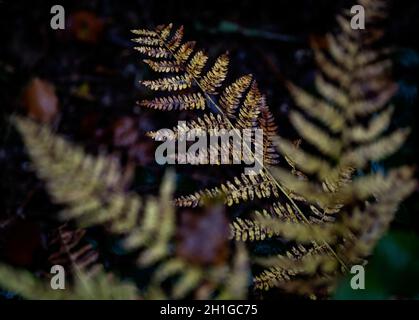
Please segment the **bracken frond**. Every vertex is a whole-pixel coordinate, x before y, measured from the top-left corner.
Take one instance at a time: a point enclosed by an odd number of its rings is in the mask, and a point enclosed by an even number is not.
[[[252,75],[247,75],[238,79],[232,84],[225,88],[220,98],[220,105],[224,111],[225,111],[229,118],[234,118],[236,111],[245,92],[249,87],[252,81]]]
[[[313,297],[327,293],[334,287],[337,277],[350,266],[361,262],[370,254],[378,240],[387,229],[401,201],[409,195],[416,186],[411,168],[405,167],[390,170],[385,174],[370,172],[370,163],[385,159],[397,151],[407,138],[409,130],[400,128],[389,132],[393,109],[389,104],[398,87],[391,79],[391,50],[379,48],[383,32],[381,25],[387,16],[385,0],[358,0],[366,9],[368,24],[366,30],[353,30],[350,25],[351,16],[346,13],[338,16],[339,32],[325,37],[327,48],[312,41],[315,60],[319,68],[314,82],[315,92],[309,92],[291,83],[287,86],[299,110],[290,112],[290,120],[301,139],[301,145],[276,136],[277,127],[265,100],[252,76],[244,76],[224,88],[225,71],[215,72],[220,57],[207,74],[209,83],[203,82],[202,76],[207,58],[199,50],[191,60],[192,50],[184,60],[179,55],[180,49],[165,59],[177,62],[186,68],[185,76],[190,76],[191,84],[188,90],[201,92],[207,101],[209,112],[219,114],[228,128],[235,131],[252,128],[265,130],[263,162],[272,165],[277,164],[280,153],[292,169],[277,166],[263,167],[262,173],[255,176],[239,176],[216,187],[203,190],[174,200],[177,206],[193,207],[203,205],[208,198],[223,198],[228,207],[261,198],[275,203],[270,208],[259,211],[247,218],[239,216],[231,223],[231,237],[239,241],[258,241],[274,237],[293,246],[285,254],[262,263],[267,269],[254,278],[255,288],[266,289],[277,286],[289,292],[304,294]],[[200,119],[196,122],[187,122],[186,128],[210,129],[220,125]],[[158,28],[154,31],[161,40],[160,49],[170,51]]]
[[[206,198],[214,198],[221,197],[225,199],[225,203],[229,206],[240,203],[242,201],[251,201],[255,199],[260,199],[274,197],[278,197],[280,192],[275,184],[266,176],[262,174],[258,175],[248,175],[242,174],[241,177],[235,177],[233,181],[228,181],[224,183],[219,187],[216,187],[212,189],[206,189],[195,193],[195,194],[187,196],[183,196],[175,200],[175,205],[183,207],[195,207],[203,204]]]
[[[188,263],[181,257],[174,254],[173,245],[176,234],[176,215],[172,200],[174,176],[170,173],[163,181],[158,198],[152,197],[142,200],[138,195],[128,191],[125,184],[126,178],[118,164],[113,158],[104,155],[96,156],[88,155],[79,147],[52,133],[49,128],[39,125],[29,119],[13,118],[14,122],[22,136],[39,177],[45,181],[48,191],[55,203],[66,206],[60,217],[66,221],[73,220],[82,227],[103,226],[108,233],[122,238],[122,247],[127,253],[138,252],[138,267],[155,266],[154,280],[161,272],[171,268],[172,260],[183,266],[177,273],[180,277],[173,283],[173,287],[167,292],[159,281],[152,280],[150,285],[141,297],[146,298],[182,298],[195,291],[199,292],[199,287],[208,283],[215,289],[207,294],[199,297],[207,299],[217,291],[224,292],[226,297],[233,299],[243,298],[247,289],[246,254],[240,250],[236,253],[240,263],[235,262],[214,266],[201,266]],[[87,246],[73,252],[83,233],[76,233],[74,238],[63,230],[60,235],[65,245],[65,249],[77,270],[72,289],[68,291],[52,291],[42,279],[37,279],[28,273],[0,266],[0,285],[31,299],[35,293],[37,299],[126,299],[139,297],[136,287],[132,283],[122,284],[111,276],[103,273],[102,268],[95,268],[95,273],[90,265],[96,261],[97,257],[88,253],[92,247]],[[63,253],[61,249],[51,257],[51,261],[61,261]],[[238,290],[231,291],[223,285],[231,280]],[[14,281],[20,277],[30,282],[24,284]],[[2,277],[5,275],[10,276],[9,280]]]
[[[14,292],[27,299],[38,300],[136,300],[142,297],[134,284],[118,280],[114,275],[100,272],[93,277],[83,273],[79,274],[74,283],[71,287],[66,287],[65,290],[55,290],[51,289],[51,285],[49,280],[41,279],[28,271],[16,269],[6,265],[0,264],[0,286],[12,292]]]
[[[143,85],[155,91],[178,91],[186,89],[192,87],[192,77],[187,74],[185,75],[181,75],[165,78],[154,80],[147,80],[142,82]]]
[[[193,93],[191,94],[185,94],[181,95],[164,97],[156,98],[152,100],[144,100],[139,103],[139,105],[152,109],[167,111],[176,110],[184,110],[205,109],[206,105],[205,98],[199,93]]]
[[[403,167],[392,169],[385,173],[368,172],[370,163],[383,160],[396,152],[407,138],[409,130],[401,128],[387,134],[394,108],[387,106],[397,87],[389,77],[391,62],[386,55],[390,50],[377,50],[375,44],[382,33],[375,25],[386,16],[381,10],[384,6],[385,0],[363,0],[371,23],[365,32],[354,31],[350,26],[350,17],[342,16],[338,19],[342,32],[336,36],[331,34],[326,38],[330,46],[325,50],[313,43],[313,48],[320,71],[315,80],[316,94],[309,93],[291,84],[287,86],[303,113],[292,111],[290,117],[291,123],[303,139],[317,151],[306,151],[281,138],[274,139],[279,150],[301,173],[296,175],[280,168],[272,168],[272,173],[289,192],[294,193],[310,206],[311,212],[317,216],[310,225],[268,215],[256,215],[252,222],[246,222],[235,230],[255,233],[255,228],[295,242],[305,248],[313,241],[324,244],[325,249],[308,256],[291,254],[274,258],[265,259],[262,264],[269,269],[255,278],[255,286],[262,289],[278,286],[287,291],[310,295],[326,288],[329,293],[343,267],[347,271],[348,266],[361,263],[372,251],[376,243],[387,229],[401,201],[409,195],[416,186],[411,168]],[[363,171],[364,175],[353,175],[357,171]],[[321,123],[322,127],[313,122],[312,118]],[[333,216],[333,220],[324,220],[329,216]],[[239,238],[243,236],[235,231]]]
[[[182,69],[180,65],[176,62],[170,61],[155,61],[147,59],[146,59],[142,61],[151,67],[151,69],[156,72],[165,73],[176,73],[181,71]]]
[[[229,61],[227,54],[225,54],[218,57],[211,69],[206,73],[200,81],[200,85],[202,86],[204,91],[210,94],[217,94],[216,90],[221,86],[225,79],[227,74]]]

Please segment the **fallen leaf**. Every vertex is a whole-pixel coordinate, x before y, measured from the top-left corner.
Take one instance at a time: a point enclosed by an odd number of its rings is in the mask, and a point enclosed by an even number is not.
[[[229,250],[228,244],[229,236],[229,222],[226,216],[224,206],[220,205],[216,205],[206,209],[197,209],[202,212],[197,212],[191,209],[187,209],[180,213],[180,225],[178,231],[178,237],[177,254],[189,262],[196,264],[212,264],[216,265],[222,263],[228,258]]]
[[[56,95],[54,86],[50,83],[46,81],[42,80],[38,78],[33,78],[24,90],[23,97],[23,103],[27,112],[29,116],[35,120],[45,123],[51,123],[56,117],[58,115],[59,107],[58,108],[59,103],[58,99]]]

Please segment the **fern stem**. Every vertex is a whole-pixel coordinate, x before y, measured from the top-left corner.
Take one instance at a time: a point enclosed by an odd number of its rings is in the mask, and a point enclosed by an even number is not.
[[[91,291],[91,288],[87,283],[85,274],[79,266],[73,257],[68,246],[67,245],[63,240],[63,235],[60,229],[59,232],[59,236],[61,240],[61,242],[70,260],[72,265],[75,272],[76,277],[78,278],[80,282],[85,288],[88,293],[93,300],[95,296]]]

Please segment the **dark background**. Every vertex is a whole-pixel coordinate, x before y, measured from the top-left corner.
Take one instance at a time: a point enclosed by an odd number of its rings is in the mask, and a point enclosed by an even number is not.
[[[162,23],[184,24],[186,40],[194,40],[213,57],[228,50],[231,58],[231,78],[253,72],[264,92],[280,126],[280,135],[290,136],[287,114],[292,102],[283,85],[283,79],[290,79],[302,85],[310,85],[315,68],[308,44],[310,37],[319,37],[335,28],[335,16],[344,7],[350,5],[351,1],[294,0],[290,1],[119,1],[103,0],[81,1],[2,1],[0,5],[0,107],[1,111],[0,146],[0,255],[3,260],[22,267],[34,266],[39,258],[38,251],[44,244],[44,225],[37,223],[39,217],[45,218],[56,212],[40,184],[33,175],[20,139],[8,121],[10,114],[42,114],[49,110],[41,110],[29,102],[26,91],[32,79],[39,78],[54,86],[59,108],[54,112],[52,124],[60,132],[90,148],[94,152],[103,149],[118,153],[127,161],[138,165],[134,187],[139,193],[155,193],[163,171],[153,163],[154,146],[142,135],[146,131],[175,123],[178,116],[139,110],[135,101],[146,98],[148,94],[137,82],[150,75],[137,53],[132,48],[130,28],[150,28]],[[389,45],[397,47],[394,76],[401,87],[394,101],[397,107],[394,125],[412,127],[411,137],[402,150],[385,164],[376,164],[377,167],[400,164],[417,164],[419,57],[419,3],[415,0],[393,2],[386,39]],[[419,275],[418,248],[419,218],[417,192],[400,209],[390,233],[380,244],[371,265],[371,290],[360,297],[418,297]],[[66,31],[55,31],[50,28],[50,9],[53,4],[62,4],[66,10]],[[342,286],[337,293],[338,298],[352,297],[353,292]],[[186,183],[185,190],[195,188]],[[194,173],[193,178],[200,179],[199,173]]]

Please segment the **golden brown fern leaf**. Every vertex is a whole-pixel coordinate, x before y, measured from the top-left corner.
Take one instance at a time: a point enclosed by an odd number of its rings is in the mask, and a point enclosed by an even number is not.
[[[228,116],[230,118],[234,119],[235,117],[236,111],[240,105],[241,99],[249,87],[252,81],[252,75],[247,75],[238,79],[233,83],[225,88],[220,98],[220,106]]]
[[[221,87],[226,77],[228,69],[229,59],[227,54],[224,54],[218,57],[213,66],[205,75],[199,82],[200,85],[206,93],[211,94],[217,94],[217,88]]]
[[[221,85],[226,75],[224,71],[217,75],[215,71],[212,75],[210,70],[206,78],[216,84],[210,88],[207,84],[202,82],[200,63],[198,70],[195,74],[190,71],[191,62],[199,60],[200,52],[194,54],[190,45],[180,45],[178,52],[174,52],[172,59],[165,57],[161,60],[177,61],[184,71],[179,77],[186,77],[192,80],[193,84],[187,84],[188,92],[198,90],[205,98],[209,112],[216,112],[217,116],[205,116],[189,122],[183,125],[182,130],[194,129],[206,131],[228,129],[236,132],[243,129],[264,129],[263,152],[262,168],[266,164],[278,164],[279,155],[273,145],[273,138],[276,134],[277,127],[272,114],[269,110],[264,97],[260,92],[256,83],[250,75],[242,77],[223,89],[220,96],[212,89]],[[202,205],[207,198],[214,198],[223,197],[225,202],[229,206],[243,202],[258,199],[268,199],[272,198],[279,202],[280,193],[284,193],[287,199],[280,205],[292,213],[294,220],[303,221],[302,213],[293,201],[296,196],[288,192],[276,182],[265,168],[261,174],[253,177],[239,176],[215,188],[202,190],[190,195],[181,197],[175,200],[175,204],[179,206],[195,206]],[[258,228],[257,222],[252,225],[250,219],[245,222],[233,224],[232,231],[236,238],[256,240],[276,235],[268,229]],[[149,135],[160,140],[179,138],[179,128],[173,128],[174,134],[169,137],[160,136],[161,132],[151,132]],[[159,86],[166,80],[160,80],[145,83],[149,86],[155,85],[153,89],[176,90],[180,87]],[[220,56],[212,70],[223,70],[221,61],[225,61],[225,69],[227,65],[227,57]],[[158,48],[167,50],[166,40],[162,42]],[[160,108],[164,110],[170,110],[171,106]],[[152,106],[147,101],[144,106]],[[156,34],[159,34],[159,30],[155,30]],[[184,51],[186,54],[180,58]],[[216,68],[219,61],[220,67]],[[243,227],[234,229],[235,226]],[[323,220],[329,221],[322,216]]]
[[[220,115],[215,115],[210,113],[191,121],[183,121],[179,123],[176,127],[172,128],[169,136],[165,130],[154,132],[155,131],[147,132],[147,135],[154,139],[154,140],[161,141],[169,139],[172,140],[177,140],[181,134],[186,135],[189,131],[196,130],[197,133],[215,132],[229,129],[229,125],[224,118]]]
[[[144,60],[155,72],[173,73],[177,74],[154,80],[146,80],[141,83],[154,91],[165,92],[181,91],[179,94],[160,97],[149,100],[141,101],[139,105],[149,108],[166,111],[173,110],[182,110],[205,109],[222,117],[223,121],[222,126],[207,120],[215,118],[212,114],[187,123],[186,128],[208,130],[219,129],[234,130],[260,128],[267,131],[264,140],[264,160],[268,163],[273,164],[278,162],[278,155],[272,147],[271,139],[276,126],[268,107],[255,82],[250,75],[241,77],[228,86],[224,84],[227,75],[229,60],[227,53],[219,56],[211,67],[204,71],[208,58],[203,52],[194,50],[194,42],[182,43],[183,28],[178,29],[170,40],[170,32],[172,25],[156,27],[134,41],[145,44],[137,49],[142,53],[154,58]],[[147,134],[154,138],[158,137],[154,131]],[[146,31],[141,30],[133,33],[141,35]],[[174,47],[170,43],[177,43]],[[183,92],[186,88],[189,92]]]
[[[261,241],[275,236],[279,236],[279,234],[274,232],[273,228],[259,222],[265,218],[284,221],[297,221],[298,213],[296,213],[294,208],[287,203],[285,206],[280,202],[274,202],[268,209],[264,209],[260,211],[256,211],[251,219],[237,218],[231,223],[231,238],[233,238],[237,241],[250,242],[257,241]]]
[[[183,196],[175,200],[175,205],[182,207],[194,207],[202,205],[209,198],[224,198],[225,203],[230,207],[234,204],[238,204],[243,201],[251,201],[255,199],[260,199],[274,197],[278,197],[280,192],[276,185],[268,177],[263,174],[257,175],[248,175],[242,174],[241,177],[235,177],[233,181],[228,181],[224,183],[219,187],[216,187],[212,189],[205,189],[188,196]]]
[[[388,49],[378,50],[373,45],[383,33],[377,28],[369,28],[365,33],[350,29],[348,17],[343,16],[338,18],[341,29],[339,35],[328,35],[329,50],[324,51],[314,42],[313,47],[320,70],[315,82],[317,94],[309,93],[292,84],[288,86],[302,112],[292,111],[290,119],[300,136],[318,153],[308,152],[283,139],[278,139],[277,144],[280,152],[292,166],[292,172],[278,168],[272,171],[278,180],[274,180],[270,171],[263,171],[262,180],[255,181],[265,188],[261,188],[239,177],[219,187],[201,191],[189,196],[181,197],[175,201],[179,206],[196,206],[202,204],[206,198],[224,196],[226,203],[230,205],[253,199],[255,194],[260,198],[274,197],[277,202],[280,191],[289,199],[280,206],[286,210],[276,208],[273,212],[263,211],[255,215],[253,219],[238,219],[232,223],[232,236],[239,240],[261,240],[267,237],[276,236],[299,243],[310,255],[295,255],[281,259],[281,265],[275,264],[260,278],[256,278],[257,287],[266,288],[274,284],[290,291],[315,292],[317,286],[330,286],[339,267],[354,263],[371,251],[375,241],[349,241],[357,231],[360,235],[375,222],[378,226],[372,239],[377,239],[385,229],[398,203],[395,199],[382,206],[372,207],[369,212],[380,212],[380,217],[367,216],[365,225],[357,223],[355,211],[365,211],[365,204],[378,202],[379,197],[396,185],[404,185],[398,192],[397,199],[407,196],[414,186],[411,170],[406,168],[394,171],[386,176],[372,175],[352,180],[353,170],[365,169],[370,161],[378,161],[390,155],[398,149],[406,137],[408,131],[401,129],[382,137],[389,125],[392,109],[386,105],[396,89],[388,74],[391,63],[386,57]],[[242,77],[224,90],[220,98],[214,96],[200,84],[204,63],[196,63],[198,69],[189,71],[191,62],[187,62],[193,50],[187,50],[187,56],[184,60],[174,54],[174,59],[184,66],[185,73],[177,77],[188,77],[194,83],[186,87],[190,90],[197,85],[211,108],[215,107],[227,119],[231,129],[239,129],[261,127],[268,132],[264,145],[264,161],[274,165],[276,159],[272,144],[276,129],[270,113],[253,79],[249,77]],[[367,10],[367,15],[373,22],[384,18],[382,0],[363,0]],[[163,90],[180,88],[163,84],[164,79],[149,84],[159,84]],[[163,41],[159,48],[166,51],[165,37],[158,35],[164,28],[158,28],[155,32]],[[310,246],[326,248],[327,254],[308,250]],[[302,202],[309,212],[303,214],[294,201]],[[342,251],[342,241],[348,246],[350,254]],[[315,271],[325,271],[329,273],[325,276]],[[287,264],[291,269],[283,269]],[[331,257],[336,260],[332,264]]]
[[[245,129],[254,128],[257,123],[258,118],[260,113],[260,109],[264,100],[258,88],[256,81],[251,84],[248,94],[246,96],[242,107],[240,108],[237,120],[235,126],[240,129]]]
[[[273,143],[273,139],[278,133],[278,126],[276,125],[274,117],[269,108],[266,104],[265,97],[263,97],[262,104],[260,108],[260,116],[258,120],[258,125],[263,131],[263,146],[264,162],[270,165],[279,164],[279,155]]]
[[[139,105],[152,109],[169,111],[174,110],[184,110],[205,109],[206,103],[205,98],[199,93],[193,93],[191,94],[185,94],[177,96],[173,96],[156,98],[152,100],[145,100],[140,102]]]
[[[256,82],[251,75],[242,76],[226,87],[224,83],[226,78],[228,65],[228,55],[224,54],[217,58],[212,66],[204,67],[207,59],[203,52],[194,50],[195,42],[179,44],[177,51],[169,48],[167,37],[163,39],[159,34],[162,29],[158,28],[153,31],[156,39],[161,43],[152,48],[155,50],[170,51],[173,55],[160,57],[152,62],[146,61],[155,71],[175,71],[178,75],[156,80],[143,82],[149,88],[160,91],[176,91],[186,89],[184,94],[182,91],[175,95],[154,98],[153,100],[140,102],[140,105],[150,108],[162,110],[177,110],[198,109],[197,105],[208,112],[195,120],[183,122],[181,126],[172,129],[173,134],[168,135],[166,131],[148,132],[149,136],[156,140],[163,141],[169,139],[177,140],[180,136],[180,130],[187,132],[191,130],[216,135],[222,132],[233,133],[233,141],[241,129],[262,129],[264,134],[262,147],[263,155],[262,167],[266,164],[277,164],[279,160],[279,155],[275,149],[272,140],[276,134],[277,127],[273,116],[266,103],[266,99],[261,93]],[[280,193],[284,192],[272,178],[270,174],[264,168],[262,173],[254,177],[238,176],[212,189],[201,190],[193,194],[184,196],[175,200],[176,206],[201,206],[207,198],[216,198],[223,196],[226,204],[231,205],[256,199],[278,198]],[[243,155],[241,150],[236,150],[233,143],[229,142],[226,146],[222,142],[221,149],[236,159],[242,159]],[[194,158],[195,154],[180,155],[180,161],[186,161],[189,157]],[[216,159],[211,158],[211,164],[219,165],[221,162],[217,155]],[[292,209],[296,205],[285,201],[284,205]],[[198,164],[205,164],[209,161],[204,157]],[[141,52],[152,51],[149,47],[145,46]],[[211,146],[209,152],[218,151]]]

